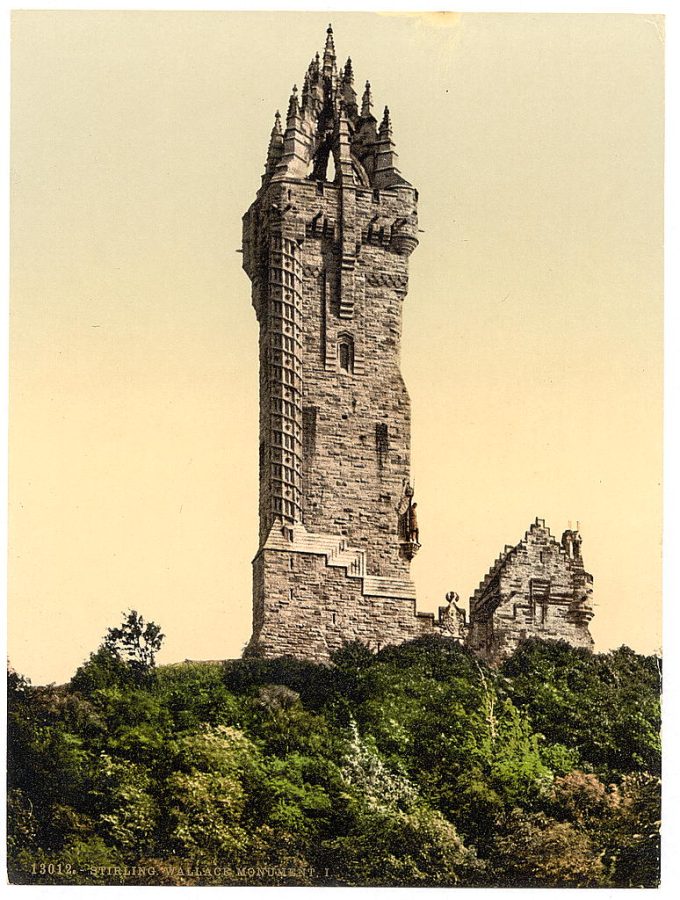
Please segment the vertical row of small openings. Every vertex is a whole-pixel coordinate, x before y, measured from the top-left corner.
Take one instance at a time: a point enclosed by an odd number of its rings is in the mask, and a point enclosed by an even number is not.
[[[302,414],[302,442],[303,454],[308,457],[314,455],[316,448],[317,418],[318,414],[318,407],[313,406],[303,407]]]
[[[376,451],[378,455],[378,461],[380,466],[382,466],[389,450],[389,434],[387,424],[383,422],[376,423]]]
[[[354,374],[354,342],[351,335],[345,334],[339,336],[337,344],[337,358],[340,371],[350,374]]]
[[[262,475],[264,469],[265,463],[265,445],[264,441],[260,441],[259,448],[259,462],[260,474]]]

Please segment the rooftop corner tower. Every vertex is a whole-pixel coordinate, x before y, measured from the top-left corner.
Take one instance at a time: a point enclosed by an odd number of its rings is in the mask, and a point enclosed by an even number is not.
[[[254,560],[253,636],[248,651],[265,656],[291,655],[322,660],[348,640],[361,640],[375,648],[433,631],[433,616],[415,613],[415,590],[409,574],[410,561],[420,545],[410,478],[410,402],[400,371],[401,309],[408,283],[408,257],[417,245],[417,192],[399,173],[388,108],[377,124],[369,82],[358,101],[351,60],[338,72],[332,29],[328,28],[323,57],[317,53],[307,68],[301,93],[293,86],[284,126],[276,112],[261,188],[243,220],[243,265],[252,283],[252,300],[260,327],[259,549]]]

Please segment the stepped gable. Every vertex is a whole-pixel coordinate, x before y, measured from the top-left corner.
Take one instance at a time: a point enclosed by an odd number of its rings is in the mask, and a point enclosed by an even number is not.
[[[565,551],[561,545],[552,535],[548,526],[546,526],[544,519],[536,518],[534,522],[526,532],[523,539],[517,545],[506,545],[494,562],[487,574],[474,591],[473,598],[477,598],[483,595],[489,586],[494,580],[506,563],[511,559],[514,554],[527,544],[532,533],[537,530],[544,530],[557,552],[566,555]]]
[[[513,652],[520,642],[530,637],[567,641],[573,645],[592,649],[593,642],[588,627],[592,614],[592,576],[585,571],[581,554],[582,539],[578,530],[566,529],[559,543],[552,535],[544,520],[536,519],[521,541],[513,547],[507,545],[471,598],[467,642],[471,649],[491,662],[498,662]]]

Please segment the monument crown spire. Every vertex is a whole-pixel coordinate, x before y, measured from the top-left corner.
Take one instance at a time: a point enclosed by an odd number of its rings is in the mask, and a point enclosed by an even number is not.
[[[323,75],[327,77],[331,77],[335,69],[336,61],[336,56],[333,35],[332,25],[330,23],[327,30],[326,44],[325,45],[323,60]]]
[[[372,112],[373,100],[370,82],[366,82],[360,110],[354,85],[354,67],[350,57],[338,74],[333,29],[329,24],[322,57],[317,52],[307,67],[300,97],[295,86],[289,100],[283,151],[276,166],[270,166],[270,153],[262,182],[292,178],[310,178],[315,181],[326,180],[329,160],[341,157],[347,163],[343,168],[343,181],[347,184],[349,178],[361,186],[382,188],[407,183],[391,160],[396,158],[390,122],[384,120],[379,134]],[[386,148],[393,155],[387,157]],[[389,140],[389,149],[383,145]]]

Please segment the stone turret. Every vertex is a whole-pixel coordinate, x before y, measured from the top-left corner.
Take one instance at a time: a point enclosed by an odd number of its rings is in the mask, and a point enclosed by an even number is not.
[[[341,149],[341,120],[345,120],[346,145],[351,168],[345,175],[350,175],[354,184],[379,189],[408,183],[399,172],[390,116],[387,107],[379,130],[372,112],[373,102],[370,85],[367,81],[360,112],[354,87],[354,71],[350,58],[338,75],[333,33],[329,25],[322,59],[317,53],[310,63],[304,77],[301,97],[294,86],[289,102],[282,154],[274,170],[267,164],[263,182],[305,178],[325,182],[329,158],[333,156],[337,171]]]

